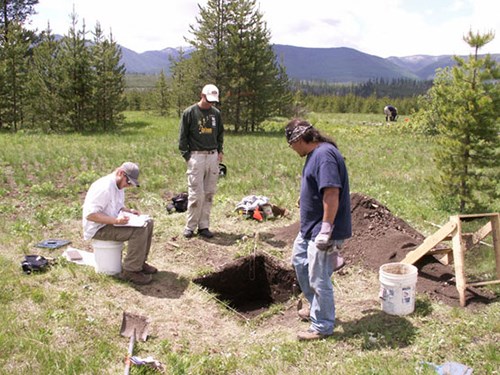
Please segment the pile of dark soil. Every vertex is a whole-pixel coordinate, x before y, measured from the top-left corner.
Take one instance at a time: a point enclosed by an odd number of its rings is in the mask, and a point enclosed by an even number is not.
[[[378,272],[381,265],[388,263],[401,261],[408,253],[416,248],[424,241],[425,237],[403,220],[394,216],[389,209],[374,199],[354,192],[351,196],[351,204],[353,235],[345,244],[341,252],[345,259],[347,264],[357,264],[365,268]],[[439,300],[449,305],[459,306],[459,297],[454,281],[454,270],[452,265],[443,265],[431,255],[426,255],[415,264],[419,271],[417,286],[417,293],[427,294],[432,300]],[[466,292],[467,306],[492,302],[496,296],[485,289],[469,287]],[[291,246],[299,228],[299,224],[295,223],[274,232],[273,242],[285,242]]]

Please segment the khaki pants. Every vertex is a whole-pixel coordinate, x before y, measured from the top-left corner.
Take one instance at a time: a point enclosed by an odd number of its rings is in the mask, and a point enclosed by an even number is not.
[[[188,191],[188,207],[186,228],[194,232],[197,229],[208,229],[210,224],[210,214],[215,193],[219,174],[218,156],[217,152],[209,153],[199,153],[193,152],[187,163]]]
[[[97,240],[119,241],[122,242],[128,241],[127,252],[126,256],[123,262],[123,269],[132,272],[138,272],[142,270],[143,266],[147,259],[151,246],[154,223],[152,219],[149,219],[145,227],[132,227],[107,225],[97,231],[93,238]]]

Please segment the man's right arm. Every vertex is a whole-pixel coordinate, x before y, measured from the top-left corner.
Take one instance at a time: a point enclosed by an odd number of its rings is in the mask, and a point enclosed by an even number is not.
[[[191,155],[190,154],[188,138],[189,132],[189,120],[187,112],[186,111],[182,114],[180,122],[179,139],[179,149],[183,158],[187,161],[189,160]]]
[[[129,218],[125,216],[112,217],[102,213],[92,213],[88,215],[87,215],[86,219],[100,224],[114,225],[115,224],[126,224],[129,220]]]
[[[107,205],[112,199],[109,189],[102,183],[94,183],[90,188],[85,199],[83,207],[83,216],[86,220],[101,224],[111,225],[116,224],[124,224],[128,222],[128,217],[124,220],[118,212],[118,217],[111,216],[103,212],[111,212],[106,209]]]

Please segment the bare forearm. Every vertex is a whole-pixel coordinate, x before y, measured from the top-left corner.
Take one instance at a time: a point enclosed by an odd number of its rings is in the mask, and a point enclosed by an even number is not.
[[[108,216],[108,215],[101,213],[92,213],[87,216],[87,220],[102,224],[112,225],[117,224],[125,224],[129,221],[129,217],[121,215],[117,217]],[[122,208],[121,212],[122,211],[129,212],[134,214],[138,214],[137,210]]]
[[[323,222],[327,222],[333,224],[335,218],[338,210],[339,202],[339,188],[326,188],[323,193]]]
[[[108,224],[110,225],[117,224],[117,218],[103,214],[104,213],[92,213],[87,216],[86,219],[100,224]]]

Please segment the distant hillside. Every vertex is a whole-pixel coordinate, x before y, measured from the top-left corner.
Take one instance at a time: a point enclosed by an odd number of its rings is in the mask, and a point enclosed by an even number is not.
[[[433,80],[436,69],[455,65],[451,55],[433,56],[423,55],[383,58],[368,54],[349,48],[315,48],[297,47],[285,45],[273,45],[278,61],[283,61],[289,77],[294,80],[334,82],[343,83],[354,83],[365,82],[371,79],[378,79],[382,78],[388,80],[404,78],[420,80]],[[163,70],[165,74],[169,75],[170,63],[169,57],[177,58],[179,54],[178,48],[168,48],[158,51],[147,51],[139,54],[122,46],[122,60],[128,73],[143,74],[157,74]],[[500,62],[500,54],[493,55],[493,57]]]
[[[354,49],[348,48],[307,48],[282,45],[275,45],[274,48],[278,61],[282,60],[287,70],[289,77],[298,80],[313,80],[331,82],[364,82],[370,79],[382,78],[387,79],[407,78],[418,79],[417,76],[403,67],[399,66],[388,60],[375,56],[363,53]]]
[[[436,70],[439,68],[443,68],[456,65],[452,55],[431,56],[427,55],[413,55],[415,56],[399,57],[389,57],[388,60],[401,67],[408,70],[416,75],[423,80],[431,80],[434,78]],[[491,57],[500,63],[500,54],[492,54]],[[467,58],[469,56],[460,56],[463,58]]]
[[[153,74],[158,74],[163,70],[165,74],[169,75],[170,63],[169,57],[177,58],[179,55],[178,49],[172,48],[168,48],[158,51],[147,51],[143,53],[137,53],[124,47],[121,47],[122,51],[122,64],[123,62],[128,73]]]

